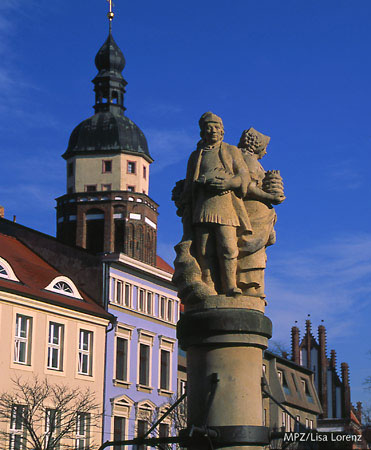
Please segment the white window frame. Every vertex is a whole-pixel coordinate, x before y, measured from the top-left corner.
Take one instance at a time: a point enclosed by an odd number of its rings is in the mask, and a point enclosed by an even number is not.
[[[152,366],[153,368],[152,359],[153,349],[155,333],[145,330],[141,329],[137,329],[138,333],[137,359],[137,390],[144,390],[148,392],[151,392],[153,388],[152,385]],[[149,374],[148,385],[140,384],[140,344],[147,345],[149,348]]]
[[[114,353],[113,376],[114,384],[117,385],[128,388],[131,385],[130,378],[131,346],[132,334],[135,327],[126,324],[118,323],[116,327],[115,338]],[[127,368],[127,376],[126,380],[120,380],[116,378],[117,353],[117,338],[125,339],[127,342],[127,362],[126,360]]]
[[[127,395],[122,395],[122,396],[111,399],[112,412],[111,415],[111,435],[114,436],[114,417],[120,417],[126,419],[125,424],[125,439],[128,439],[129,421],[130,419],[131,409],[134,404],[133,400],[131,400]]]
[[[158,317],[162,320],[172,323],[176,323],[175,316],[175,312],[176,300],[174,300],[174,299],[161,294],[159,294],[158,301],[159,302],[158,309]],[[170,312],[169,308],[171,308]],[[162,311],[163,308],[163,313]]]
[[[19,280],[16,276],[11,266],[6,260],[1,257],[0,258],[0,266],[4,269],[5,273],[0,272],[0,278],[3,278],[14,281],[19,282]]]
[[[86,376],[92,376],[93,368],[93,347],[94,335],[93,331],[84,329],[80,329],[79,332],[78,360],[78,374]],[[81,337],[85,334],[83,333],[87,333],[88,339],[88,348],[86,349],[83,348],[84,344],[84,339]],[[83,365],[84,357],[87,357],[87,363],[88,371],[83,373]]]
[[[21,436],[20,449],[25,450],[26,448],[26,438],[25,440],[26,431],[24,426],[23,419],[20,428],[16,428],[17,424],[17,409],[20,408],[23,410],[21,414],[24,415],[24,411],[27,407],[25,405],[15,404],[12,407],[10,422],[9,437],[9,449],[12,450],[16,449],[14,440],[15,440],[17,436]]]
[[[49,321],[48,340],[47,365],[47,369],[54,370],[63,371],[63,359],[64,329],[64,325],[53,321]],[[57,367],[52,367],[53,355],[53,351],[56,351],[58,356],[57,357]],[[56,327],[58,328],[58,342],[56,343],[53,342],[54,332],[53,332]]]
[[[73,282],[72,281],[72,280],[64,276],[60,276],[55,278],[43,289],[62,295],[65,295],[71,297],[82,299],[82,298],[77,288]],[[72,292],[68,292],[60,289],[55,288],[55,286],[59,283],[65,283],[70,288]]]
[[[90,423],[90,414],[88,413],[77,413],[76,422],[76,434],[75,443],[76,447],[75,447],[77,450],[81,448],[85,449],[88,448],[89,443]],[[82,424],[84,427],[83,431],[82,428]]]
[[[168,396],[174,394],[173,389],[174,389],[173,382],[172,377],[173,379],[173,357],[175,345],[176,340],[169,337],[160,335],[159,338],[159,350],[158,373],[158,394]],[[161,388],[161,350],[169,352],[169,374],[168,372],[169,380],[169,384],[168,389]]]
[[[31,366],[31,354],[32,332],[32,323],[33,319],[32,317],[17,313],[16,316],[16,321],[14,341],[14,354],[13,363]],[[26,349],[25,354],[25,361],[20,361],[20,349],[22,344],[25,344]],[[26,336],[21,336],[21,324],[22,320],[26,320]]]
[[[60,429],[60,422],[61,416],[60,411],[57,410],[52,408],[47,408],[46,410],[45,425],[45,433],[50,435],[49,436],[49,443],[51,439],[55,438],[55,434],[59,434],[58,433]],[[50,417],[53,410],[55,413],[55,426],[54,430],[50,430],[51,422]],[[60,447],[58,442],[55,447],[57,449],[61,448]]]

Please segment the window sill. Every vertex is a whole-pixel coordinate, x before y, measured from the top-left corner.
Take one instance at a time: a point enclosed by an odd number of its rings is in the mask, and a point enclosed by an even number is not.
[[[149,386],[138,384],[136,386],[138,391],[150,393],[152,393],[153,389],[154,388]]]
[[[158,389],[158,393],[160,396],[164,396],[171,397],[174,393],[175,392],[163,389]]]
[[[132,384],[131,382],[121,380],[113,379],[113,385],[117,387],[121,387],[127,389],[129,389]]]

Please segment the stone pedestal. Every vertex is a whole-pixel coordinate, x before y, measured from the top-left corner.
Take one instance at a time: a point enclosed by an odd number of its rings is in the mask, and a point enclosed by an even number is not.
[[[268,339],[271,337],[272,327],[271,321],[264,315],[264,301],[259,298],[242,296],[235,298],[220,296],[211,296],[201,304],[188,306],[178,325],[178,338],[181,346],[187,353],[188,431],[192,426],[211,430],[212,448],[239,449],[259,449],[268,443],[268,428],[262,426],[262,398],[261,389],[262,367],[262,351],[267,348]],[[189,445],[192,450],[211,449],[208,439],[202,439]]]

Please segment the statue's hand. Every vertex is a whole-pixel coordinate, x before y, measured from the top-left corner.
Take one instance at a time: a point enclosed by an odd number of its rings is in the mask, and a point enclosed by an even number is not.
[[[216,177],[211,180],[210,179],[208,183],[211,188],[221,192],[226,191],[231,189],[235,189],[239,187],[239,181],[240,180],[235,177],[226,178],[220,177]]]
[[[283,194],[279,193],[281,194],[272,194],[272,201],[271,199],[272,204],[277,205],[283,202],[286,198]]]

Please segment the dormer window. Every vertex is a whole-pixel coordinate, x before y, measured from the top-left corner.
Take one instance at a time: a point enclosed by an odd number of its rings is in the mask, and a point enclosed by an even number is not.
[[[12,268],[8,262],[4,259],[0,257],[0,278],[8,279],[9,280],[19,282],[19,280],[16,276]]]
[[[51,291],[59,294],[77,298],[82,299],[82,298],[79,292],[73,282],[68,278],[63,276],[59,276],[54,279],[46,288],[45,286],[45,290]]]
[[[73,291],[71,287],[66,283],[62,281],[61,281],[57,283],[53,286],[53,289],[60,291],[63,293],[73,294]]]

